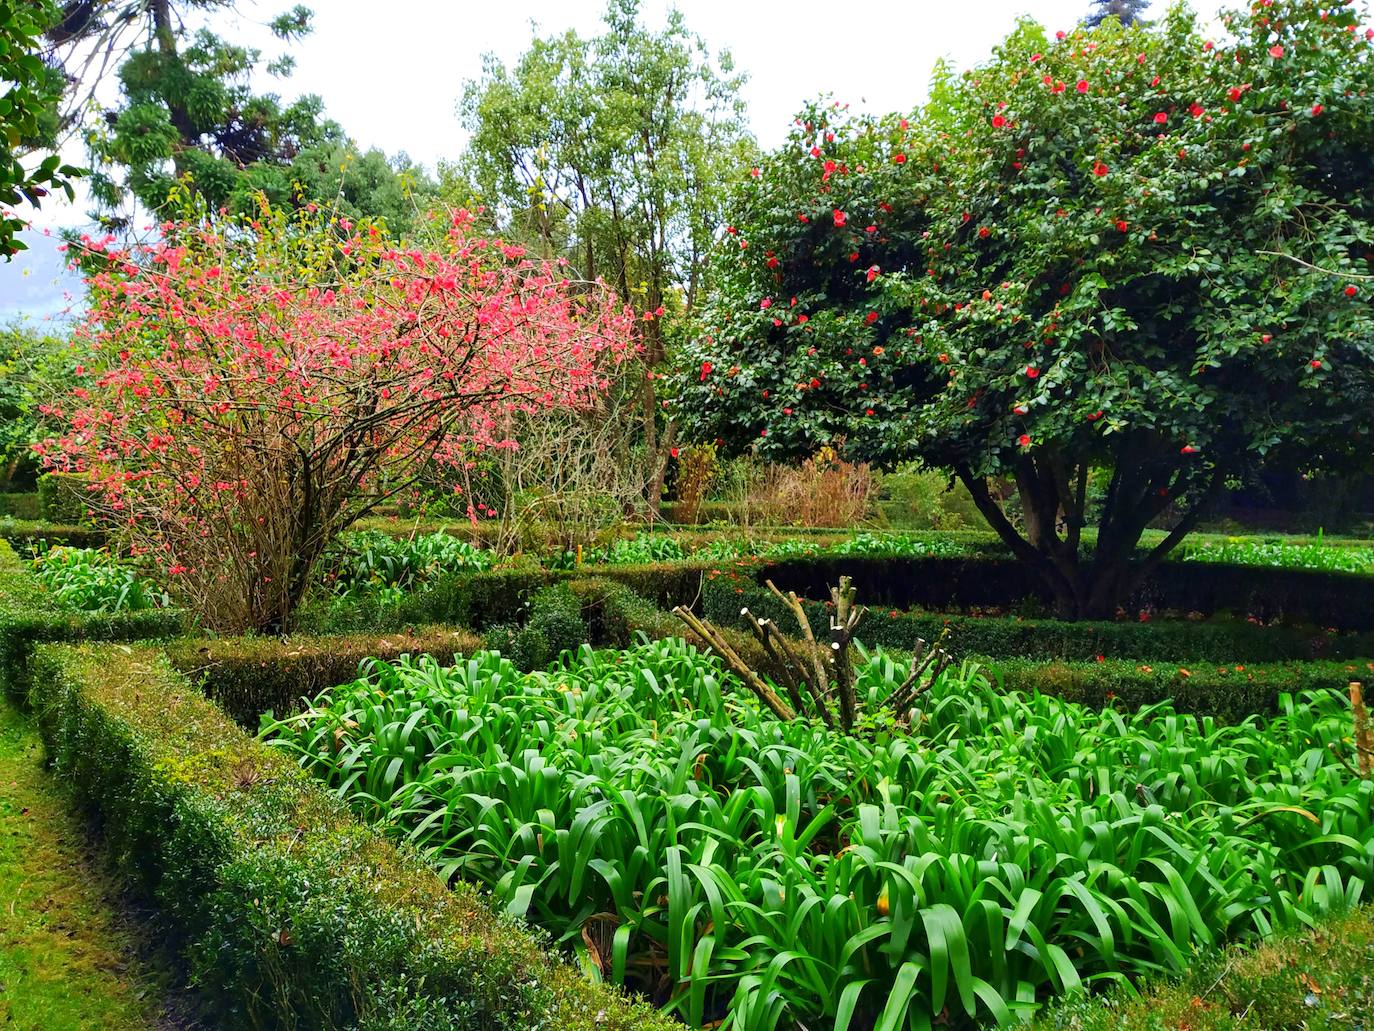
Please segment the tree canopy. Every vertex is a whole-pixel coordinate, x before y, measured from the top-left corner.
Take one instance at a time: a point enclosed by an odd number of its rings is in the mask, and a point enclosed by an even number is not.
[[[1347,4],[1329,10],[1307,0],[1277,0],[1225,18],[1225,36],[1210,40],[1185,8],[1174,9],[1158,26],[1103,24],[1050,37],[1030,22],[1020,25],[988,62],[961,77],[937,79],[929,106],[911,118],[852,119],[838,109],[807,111],[786,146],[744,183],[713,269],[714,293],[679,370],[680,414],[696,435],[772,456],[796,455],[842,437],[849,452],[889,460],[918,457],[962,478],[1010,548],[1041,571],[1068,614],[1102,614],[1186,533],[1218,487],[1268,461],[1336,463],[1368,453],[1368,408],[1374,394],[1374,105],[1370,41]],[[1145,527],[1168,509],[1178,514],[1174,532],[1142,566],[1128,562]],[[1094,553],[1082,553],[1088,482],[1097,470],[1107,483]],[[988,487],[999,476],[1017,482],[1019,510],[1008,514]]]
[[[83,126],[94,169],[90,186],[108,228],[123,228],[131,200],[154,212],[163,212],[174,184],[186,176],[211,207],[251,212],[261,194],[276,206],[334,201],[346,217],[383,216],[393,228],[406,229],[414,212],[433,194],[433,184],[403,156],[391,161],[375,150],[361,154],[338,123],[326,117],[321,98],[309,94],[289,101],[254,87],[253,76],[261,69],[284,79],[294,66],[289,52],[268,60],[261,50],[232,42],[216,31],[214,14],[234,8],[234,0],[117,0],[107,3],[72,3],[48,31],[51,55],[70,79],[65,118]],[[270,20],[270,30],[279,42],[292,45],[310,33],[312,12],[300,4]],[[85,115],[105,74],[113,72],[120,86],[119,100],[93,120]]]
[[[7,4],[0,12],[0,80],[7,84],[0,106],[0,255],[8,258],[27,246],[15,236],[26,224],[17,209],[22,203],[36,208],[52,190],[61,190],[71,199],[74,195],[71,179],[80,174],[80,170],[63,162],[57,153],[43,153],[35,165],[30,159],[33,152],[53,149],[59,121],[58,110],[64,84],[61,74],[43,61],[43,33],[58,19],[56,5],[43,0],[23,5]]]

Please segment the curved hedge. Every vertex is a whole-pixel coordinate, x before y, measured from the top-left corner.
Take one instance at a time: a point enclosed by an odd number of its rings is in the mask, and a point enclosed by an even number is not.
[[[350,816],[345,806],[287,757],[247,735],[188,683],[156,648],[44,645],[35,652],[32,699],[55,770],[71,785],[77,804],[100,821],[105,839],[121,866],[161,909],[219,1026],[304,1028],[553,1029],[662,1029],[677,1026],[650,1008],[586,981],[515,921],[499,917],[476,890],[462,882],[450,889],[417,854],[394,846]]]

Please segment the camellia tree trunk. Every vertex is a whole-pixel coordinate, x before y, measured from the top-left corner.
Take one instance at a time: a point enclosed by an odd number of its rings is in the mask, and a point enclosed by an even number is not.
[[[1108,618],[1194,528],[1225,482],[1225,469],[1219,465],[1201,469],[1167,459],[1149,441],[1125,439],[1116,451],[1095,534],[1084,540],[1091,460],[1074,460],[1060,451],[1044,449],[1021,456],[1014,471],[1022,520],[1018,530],[986,481],[965,464],[954,469],[984,517],[1015,556],[1035,570],[1054,600],[1057,612],[1066,619]],[[1163,539],[1142,555],[1138,549],[1143,533],[1172,504],[1182,504],[1182,514]]]

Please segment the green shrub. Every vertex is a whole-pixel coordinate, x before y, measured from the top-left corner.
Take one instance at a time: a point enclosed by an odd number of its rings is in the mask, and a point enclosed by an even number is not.
[[[32,561],[36,580],[57,604],[65,608],[88,612],[115,612],[167,608],[172,603],[168,594],[142,575],[131,564],[116,560],[106,550],[56,546],[39,552]]]
[[[39,518],[38,494],[34,492],[26,493],[0,493],[0,517],[9,517],[21,520],[35,520]]]
[[[169,940],[181,950],[218,1027],[501,1029],[670,1029],[671,1022],[585,981],[510,919],[496,916],[478,892],[460,881],[450,889],[409,850],[398,849],[352,819],[345,807],[283,755],[247,736],[150,648],[44,646],[35,656],[34,707],[56,770],[85,812],[98,819],[109,848],[134,885],[156,905]]]
[[[89,522],[91,507],[87,488],[91,481],[84,475],[50,472],[39,477],[37,486],[39,517],[48,523],[81,525]]]
[[[353,679],[366,659],[393,659],[405,654],[430,654],[443,663],[482,647],[482,640],[462,629],[442,626],[427,626],[415,631],[400,631],[384,635],[296,635],[282,639],[267,637],[209,638],[185,637],[166,642],[165,650],[170,662],[241,725],[255,730],[262,714],[270,710],[282,716],[299,710],[302,700],[311,699],[326,689]]]

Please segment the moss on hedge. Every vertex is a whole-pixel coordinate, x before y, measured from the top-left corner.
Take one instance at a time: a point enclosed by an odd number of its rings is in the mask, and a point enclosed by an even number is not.
[[[225,1026],[627,1029],[675,1027],[657,1012],[590,984],[514,922],[495,915],[478,891],[462,883],[450,889],[414,854],[354,820],[344,806],[287,758],[247,735],[190,685],[157,649],[137,646],[44,645],[35,652],[33,698],[46,745],[80,805],[99,820],[109,845],[125,870],[159,907],[188,960],[193,978]]]
[[[1237,946],[1199,958],[1185,978],[1146,985],[1138,995],[1120,989],[1101,998],[1076,998],[1050,1006],[1034,1023],[1033,1031],[1226,1031],[1233,1029],[1303,1028],[1314,1031],[1367,1027],[1374,1010],[1374,907],[1368,906],[1322,921],[1317,927],[1288,932],[1256,946]]]

